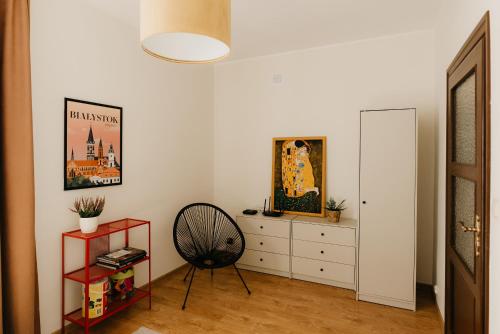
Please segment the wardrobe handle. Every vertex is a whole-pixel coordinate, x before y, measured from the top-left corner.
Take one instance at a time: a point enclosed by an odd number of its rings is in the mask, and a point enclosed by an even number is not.
[[[261,247],[263,244],[263,242],[260,242]]]
[[[261,263],[263,260],[261,257],[260,259]]]
[[[323,268],[320,268],[320,271],[323,272]]]
[[[324,254],[324,251],[322,250],[319,252],[322,254]]]
[[[362,201],[362,204],[366,204],[366,201]]]
[[[263,229],[263,226],[260,226],[260,229]]]
[[[324,233],[321,233],[321,236],[324,236]]]

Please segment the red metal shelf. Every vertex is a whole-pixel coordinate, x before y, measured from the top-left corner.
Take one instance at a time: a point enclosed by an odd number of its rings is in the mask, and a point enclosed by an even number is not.
[[[131,305],[146,297],[150,296],[150,292],[137,288],[134,290],[134,294],[131,298],[121,301],[113,301],[108,304],[108,308],[106,312],[101,316],[97,318],[89,319],[89,328],[99,323]],[[85,326],[85,319],[82,315],[82,308],[65,315],[64,319],[79,325],[81,326]]]
[[[146,297],[149,297],[149,307],[151,310],[151,226],[149,221],[129,218],[119,220],[99,225],[97,232],[86,234],[78,230],[62,233],[62,278],[61,301],[61,333],[65,333],[65,321],[69,321],[85,328],[85,334],[89,334],[89,328],[131,305]],[[89,285],[94,282],[129,268],[147,261],[148,263],[149,278],[147,286],[147,290],[135,289],[134,296],[123,301],[114,301],[108,304],[108,309],[100,318],[88,319],[82,316],[82,309],[77,310],[68,314],[64,314],[65,306],[65,284],[66,280],[70,280],[78,282],[85,286],[85,293],[84,300],[88,300]],[[115,270],[102,267],[93,264],[95,259],[91,259],[91,248],[95,251],[94,239],[103,238],[104,242],[107,242],[107,250],[109,253],[110,245],[110,240],[109,235],[119,232],[124,232],[124,243],[125,247],[129,247],[129,229],[141,226],[147,226],[148,232],[148,245],[147,256],[125,267]],[[65,270],[65,238],[70,238],[82,240],[85,245],[85,267],[66,273]],[[88,302],[85,306],[88,315]],[[101,245],[101,240],[96,242]]]
[[[149,255],[143,258],[126,266],[116,270],[110,269],[96,265],[95,264],[89,267],[89,282],[92,283],[106,277],[110,276],[119,272],[125,270],[138,264],[149,260]],[[64,278],[72,280],[81,283],[85,283],[85,267],[80,269],[73,271],[64,275]]]
[[[135,227],[147,224],[149,224],[149,221],[142,220],[129,218],[119,220],[102,224],[100,224],[96,232],[92,233],[82,233],[79,229],[68,232],[63,233],[63,236],[85,240],[96,239],[108,235],[129,229]]]

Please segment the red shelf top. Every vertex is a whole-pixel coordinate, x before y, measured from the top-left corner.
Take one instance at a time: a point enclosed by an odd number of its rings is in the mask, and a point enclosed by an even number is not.
[[[95,264],[90,266],[89,267],[89,283],[91,283],[112,275],[119,272],[127,269],[145,261],[149,260],[149,255],[143,258],[126,266],[119,269],[111,269],[99,266]],[[65,278],[82,283],[86,283],[85,274],[85,268],[82,268],[71,272],[64,275]]]
[[[99,238],[114,233],[126,230],[135,227],[151,223],[148,221],[143,220],[128,218],[123,219],[106,223],[100,224],[96,232],[92,233],[82,233],[80,229],[63,233],[63,237],[68,237],[86,240]]]
[[[134,296],[129,299],[122,301],[112,301],[108,304],[108,308],[106,312],[101,316],[97,318],[89,319],[89,327],[93,326],[99,323],[108,318],[114,314],[120,311],[137,302],[143,298],[149,296],[149,292],[138,288],[135,288]],[[81,308],[77,310],[65,315],[64,319],[72,322],[77,324],[81,326],[85,326],[85,319],[82,315],[82,311]]]

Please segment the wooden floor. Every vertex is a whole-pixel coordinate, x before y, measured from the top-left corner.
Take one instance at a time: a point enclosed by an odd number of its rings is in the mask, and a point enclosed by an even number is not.
[[[187,266],[172,273],[154,283],[152,311],[148,310],[146,300],[92,328],[91,333],[120,334],[129,334],[143,326],[161,333],[175,334],[216,333],[297,333],[362,334],[369,333],[426,334],[441,333],[440,319],[431,294],[425,291],[418,291],[417,313],[363,302],[355,302],[355,293],[351,291],[318,284],[247,271],[241,271],[252,293],[249,297],[232,268],[216,270],[212,280],[209,271],[197,271],[190,294],[186,310],[182,311],[181,306],[187,286],[183,279]],[[81,329],[69,331],[71,333],[82,333]]]

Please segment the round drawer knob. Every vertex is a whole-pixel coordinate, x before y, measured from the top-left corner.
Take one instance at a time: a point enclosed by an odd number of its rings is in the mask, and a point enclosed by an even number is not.
[[[261,257],[260,259],[261,263],[263,260]]]
[[[321,236],[324,236],[324,233],[321,233]]]
[[[323,268],[320,268],[320,271],[323,272]]]
[[[263,226],[260,226],[260,229],[263,229]]]
[[[260,242],[261,247],[263,244],[263,242]]]
[[[324,251],[322,250],[319,252],[322,254],[324,254]]]

